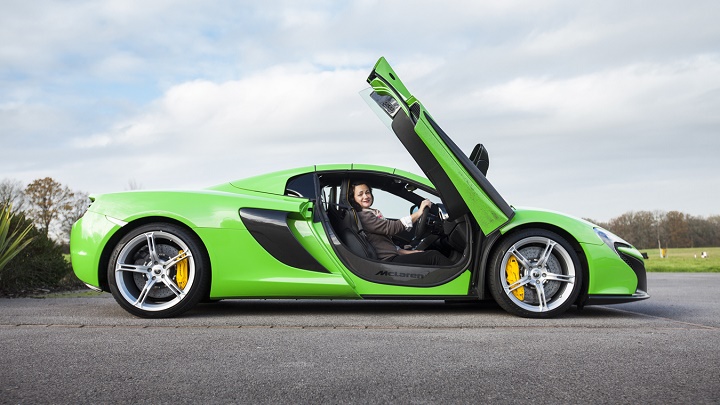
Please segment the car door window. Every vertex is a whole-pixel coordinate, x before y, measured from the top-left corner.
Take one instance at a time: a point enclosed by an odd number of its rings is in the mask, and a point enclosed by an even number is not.
[[[316,199],[314,175],[313,173],[307,173],[293,178],[288,181],[286,186],[285,195],[308,199]]]

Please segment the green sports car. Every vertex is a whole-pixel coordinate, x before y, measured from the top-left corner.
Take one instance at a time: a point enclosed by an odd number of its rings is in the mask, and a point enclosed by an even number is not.
[[[486,178],[489,160],[486,149],[478,144],[469,156],[462,152],[400,80],[386,60],[380,58],[367,80],[371,87],[362,94],[373,110],[384,120],[424,172],[425,177],[387,167],[353,164],[313,166],[243,179],[197,191],[137,191],[91,196],[91,206],[71,231],[71,252],[74,271],[90,288],[111,292],[118,303],[133,315],[152,318],[178,316],[201,302],[233,298],[419,299],[468,301],[493,299],[503,308],[514,315],[539,318],[557,316],[573,305],[622,303],[648,298],[643,256],[629,243],[592,223],[551,211],[518,208],[509,205]],[[380,259],[348,196],[351,183],[359,180],[373,188],[373,196],[388,218],[399,218],[417,211],[426,198],[435,203],[414,216],[416,225],[391,236],[398,249],[439,252],[445,259],[442,265],[404,264]]]

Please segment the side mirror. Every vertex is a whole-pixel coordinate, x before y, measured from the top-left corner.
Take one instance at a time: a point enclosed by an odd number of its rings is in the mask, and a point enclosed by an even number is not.
[[[470,155],[470,159],[473,163],[481,172],[486,177],[489,166],[489,155],[485,147],[481,144],[477,144]]]

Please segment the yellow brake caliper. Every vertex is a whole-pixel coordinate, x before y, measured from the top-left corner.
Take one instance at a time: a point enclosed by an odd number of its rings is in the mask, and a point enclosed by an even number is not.
[[[186,286],[188,281],[188,261],[187,257],[179,261],[176,265],[176,282],[179,288],[183,291]],[[178,253],[178,255],[182,255],[184,253],[182,249]]]
[[[508,285],[512,285],[520,279],[519,265],[517,260],[514,256],[510,256],[506,266],[506,278]],[[520,300],[524,300],[524,287],[520,287],[511,292]]]

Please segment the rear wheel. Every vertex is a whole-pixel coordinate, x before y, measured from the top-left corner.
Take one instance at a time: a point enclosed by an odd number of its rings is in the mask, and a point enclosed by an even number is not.
[[[567,241],[555,233],[541,229],[530,229],[511,235],[501,243],[491,259],[489,286],[493,296],[500,306],[510,313],[523,317],[536,318],[552,317],[562,313],[570,307],[578,296],[582,283],[582,271],[578,256]]]
[[[181,314],[195,306],[207,293],[209,286],[209,261],[201,244],[197,237],[185,229],[176,225],[163,223],[155,223],[142,226],[130,232],[119,241],[114,250],[108,266],[108,279],[111,292],[118,303],[126,310],[134,315],[147,318],[173,317]]]

